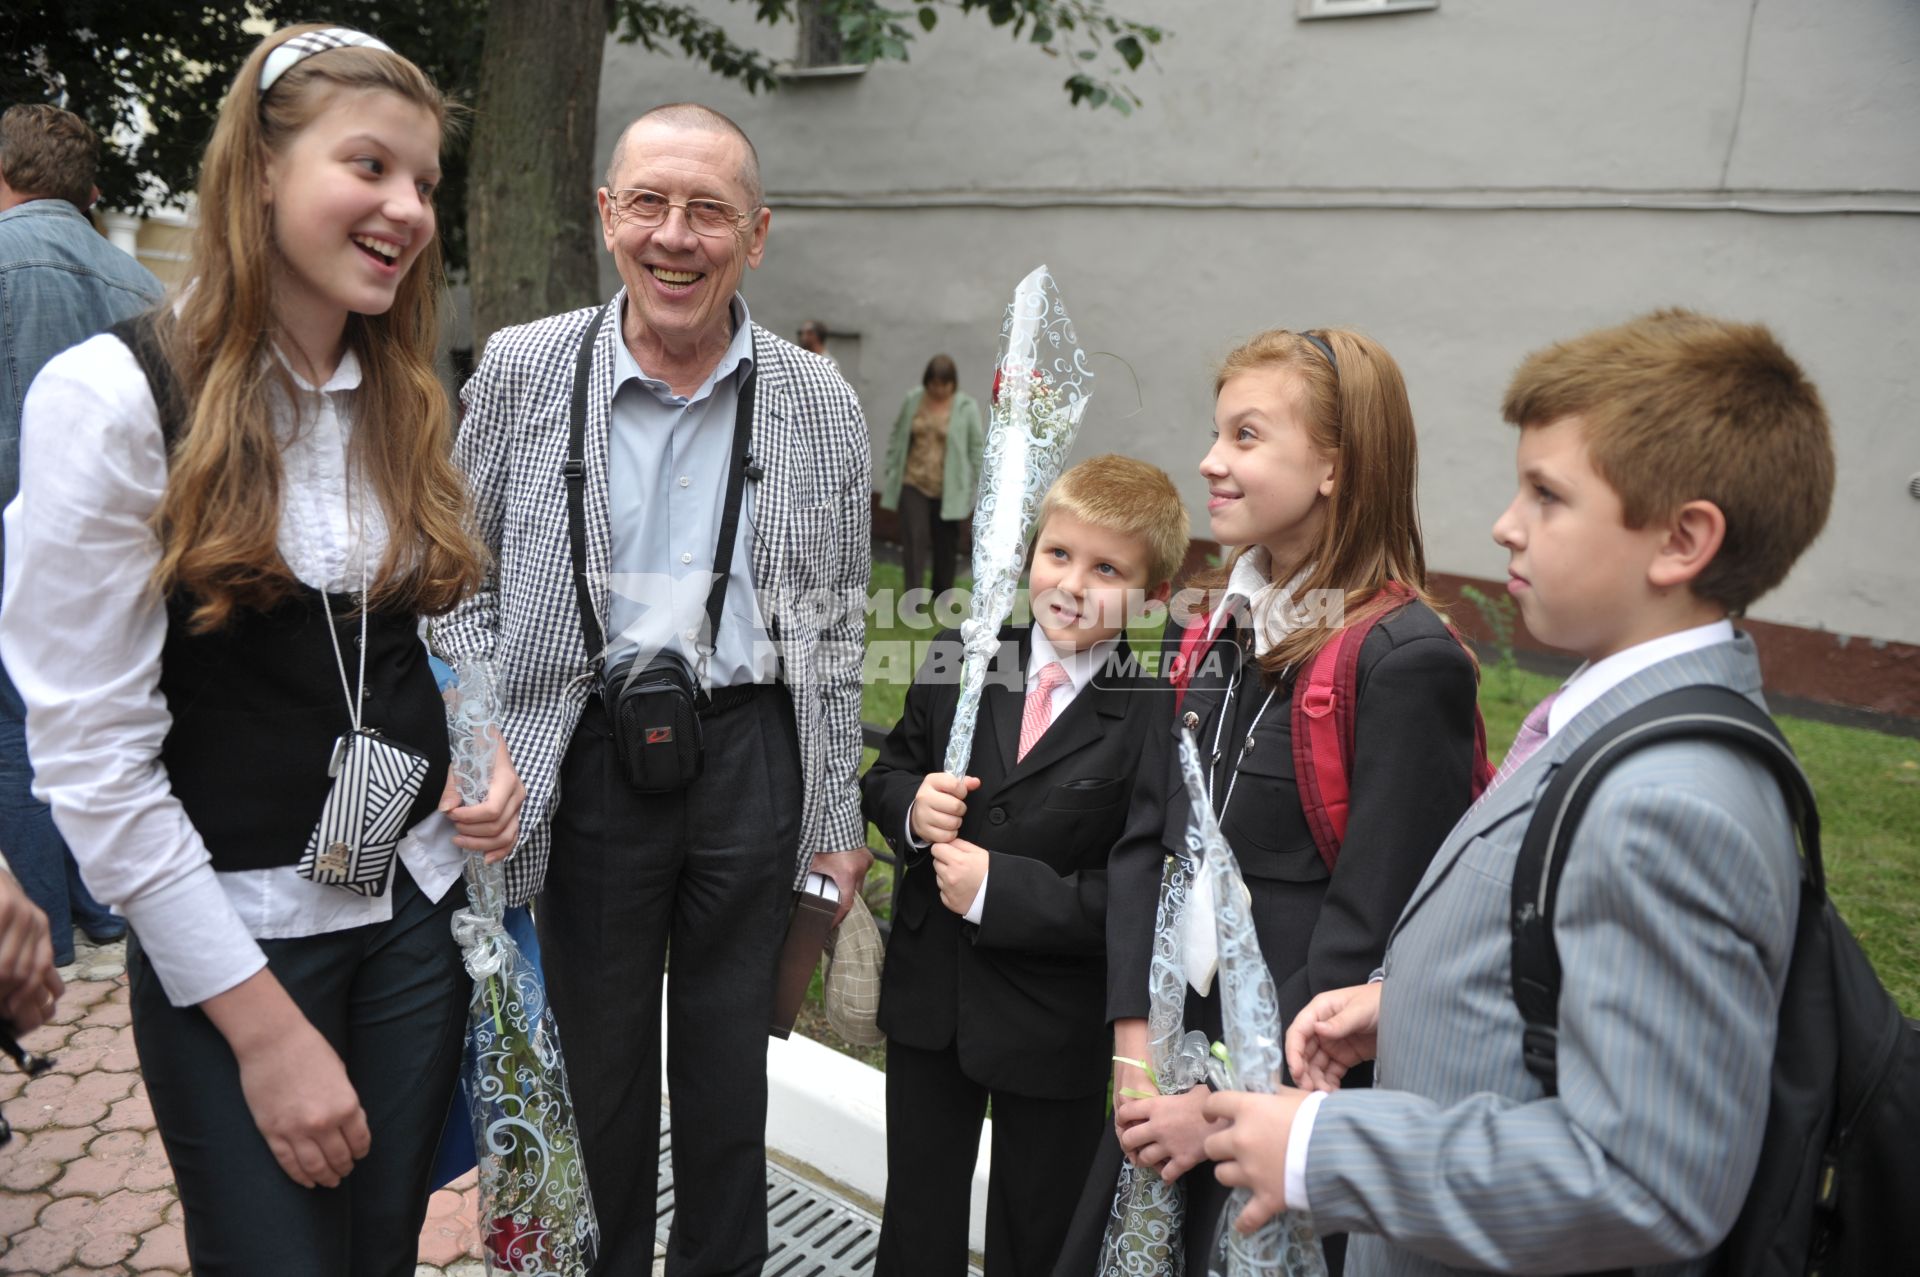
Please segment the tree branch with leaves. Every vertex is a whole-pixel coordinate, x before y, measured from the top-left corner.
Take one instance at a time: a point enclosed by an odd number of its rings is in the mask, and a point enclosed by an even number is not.
[[[436,203],[448,264],[473,284],[476,342],[497,328],[588,303],[596,294],[591,199],[601,54],[607,36],[698,63],[754,92],[777,90],[787,60],[737,40],[714,19],[716,0],[328,0],[328,17],[376,35],[419,64],[454,101],[472,104],[471,135],[450,137]],[[54,101],[84,116],[105,140],[100,182],[105,205],[138,213],[183,201],[192,188],[221,94],[265,29],[311,18],[311,0],[193,0],[189,3],[126,4],[121,0],[13,0],[0,38],[0,102]],[[1102,0],[928,0],[895,10],[878,0],[730,0],[752,6],[755,21],[773,28],[797,23],[803,2],[837,30],[848,62],[908,61],[914,40],[936,29],[943,16],[984,21],[1066,66],[1062,87],[1071,104],[1131,113],[1143,100],[1122,77],[1143,67],[1168,32],[1118,15]]]

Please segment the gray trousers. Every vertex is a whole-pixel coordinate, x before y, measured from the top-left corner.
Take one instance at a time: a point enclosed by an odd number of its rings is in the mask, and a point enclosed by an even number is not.
[[[640,795],[626,786],[598,699],[591,700],[561,765],[560,799],[553,821],[553,854],[536,908],[548,994],[564,1047],[589,1183],[602,1233],[598,1277],[642,1277],[651,1271],[658,1201],[661,984],[667,968],[668,1084],[673,1118],[674,1218],[666,1271],[674,1277],[758,1277],[767,1255],[765,1146],[767,1040],[775,961],[791,901],[802,797],[791,701],[783,687],[765,687],[745,704],[704,720],[705,770],[686,791]]]
[[[429,1176],[458,1071],[470,985],[450,930],[451,915],[465,897],[457,882],[437,905],[427,899],[396,861],[393,916],[389,921],[311,937],[261,941],[270,970],[343,1060],[367,1117],[372,1139],[369,1153],[336,1188],[301,1188],[281,1170],[257,1129],[242,1093],[237,1062],[224,1037],[198,1007],[171,1007],[137,940],[128,947],[132,1026],[141,1069],[183,1204],[188,1254],[195,1277],[411,1277],[416,1267],[419,1235],[431,1190]]]
[[[930,589],[935,600],[953,588],[956,576],[957,545],[962,520],[947,520],[940,517],[941,499],[929,497],[908,485],[902,485],[898,509],[905,590],[920,588],[929,565],[931,569]]]

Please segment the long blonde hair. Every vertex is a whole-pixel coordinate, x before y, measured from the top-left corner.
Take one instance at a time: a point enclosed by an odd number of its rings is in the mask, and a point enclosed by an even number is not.
[[[1230,353],[1216,372],[1215,397],[1233,377],[1257,370],[1281,368],[1295,372],[1300,388],[1300,415],[1315,454],[1333,460],[1335,482],[1316,543],[1297,564],[1271,563],[1271,580],[1283,583],[1310,565],[1299,595],[1322,590],[1341,590],[1345,600],[1343,624],[1351,624],[1377,610],[1398,606],[1401,600],[1384,588],[1395,581],[1445,619],[1428,588],[1417,498],[1418,453],[1412,413],[1401,372],[1389,352],[1372,340],[1347,328],[1309,330],[1332,348],[1338,368],[1301,333],[1277,329],[1260,333]],[[1263,670],[1277,676],[1290,666],[1298,670],[1336,636],[1339,629],[1307,624],[1291,631],[1260,660]],[[1225,586],[1233,562],[1195,584],[1211,592]]]
[[[266,200],[267,162],[323,111],[336,89],[384,90],[425,108],[445,129],[450,106],[420,68],[394,53],[361,47],[332,49],[306,57],[282,74],[265,99],[258,88],[266,55],[289,38],[325,27],[310,24],[283,29],[263,41],[248,58],[225,98],[202,163],[189,289],[171,319],[163,308],[159,335],[186,404],[185,428],[171,450],[167,486],[154,521],[164,551],[154,579],[161,592],[184,591],[193,602],[192,628],[202,632],[222,627],[237,607],[266,609],[293,592],[298,583],[277,547],[284,467],[273,423],[272,395],[294,393],[290,375],[273,353],[276,330],[271,294],[275,250]],[[486,557],[470,533],[463,480],[451,462],[452,419],[449,401],[433,367],[444,282],[437,236],[422,249],[385,315],[349,314],[345,337],[362,370],[349,463],[364,476],[379,500],[391,536],[368,596],[371,607],[438,614],[480,585]]]

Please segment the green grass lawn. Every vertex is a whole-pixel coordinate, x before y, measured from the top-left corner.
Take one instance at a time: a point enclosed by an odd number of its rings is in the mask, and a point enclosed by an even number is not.
[[[1780,721],[1810,777],[1821,807],[1823,849],[1831,895],[1907,1015],[1920,1015],[1920,741],[1784,716]],[[1508,667],[1487,670],[1480,700],[1496,765],[1528,710],[1557,686],[1557,679]],[[869,680],[863,695],[863,721],[888,728],[898,720],[912,665],[883,680]],[[932,638],[933,630],[911,628],[895,618],[891,626],[869,625],[869,643]],[[882,863],[874,868],[868,898],[879,907],[889,898],[892,871]],[[876,563],[873,588],[898,591],[901,579],[898,564]],[[885,847],[877,832],[869,827],[870,845]]]

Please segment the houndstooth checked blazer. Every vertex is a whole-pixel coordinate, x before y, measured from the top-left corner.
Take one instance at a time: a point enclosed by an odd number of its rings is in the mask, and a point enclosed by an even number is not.
[[[433,646],[448,659],[492,657],[503,681],[503,734],[527,793],[519,846],[506,867],[510,902],[520,905],[541,889],[547,868],[558,767],[594,684],[572,584],[564,475],[574,359],[597,306],[494,333],[461,396],[465,409],[454,457],[467,476],[480,536],[495,558],[493,572],[482,590],[433,625]],[[750,454],[764,470],[744,515],[751,531],[753,581],[794,704],[804,795],[796,884],[802,881],[814,853],[861,848],[865,840],[856,775],[861,756],[860,709],[865,600],[871,565],[869,436],[857,398],[830,360],[809,354],[754,324],[753,347],[757,376]],[[606,471],[621,290],[597,338],[591,366],[584,447],[588,574],[599,621],[606,628],[610,542]]]

